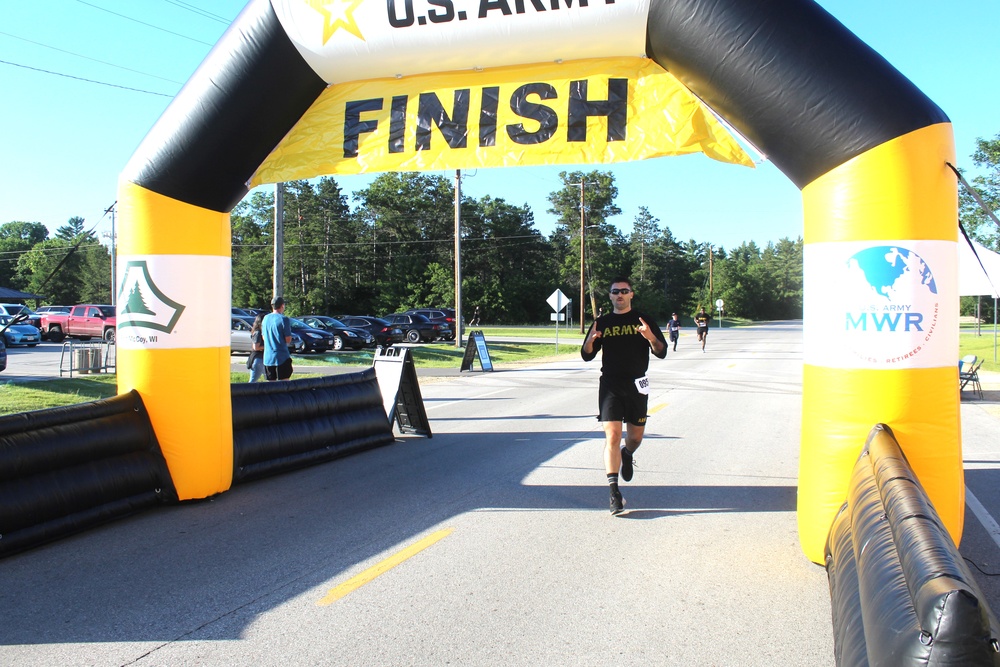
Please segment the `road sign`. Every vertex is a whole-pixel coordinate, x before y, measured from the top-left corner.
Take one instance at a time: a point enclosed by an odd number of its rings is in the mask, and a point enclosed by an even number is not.
[[[720,298],[715,301],[715,305],[718,310],[722,310],[724,305],[724,300]]]
[[[548,297],[547,302],[556,313],[560,312],[569,304],[569,300],[567,296],[561,292],[561,290],[557,289]]]

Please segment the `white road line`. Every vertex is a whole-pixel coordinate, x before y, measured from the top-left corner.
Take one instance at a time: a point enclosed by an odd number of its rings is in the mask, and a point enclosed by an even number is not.
[[[1000,527],[989,513],[967,486],[965,487],[966,503],[976,516],[987,531],[995,543],[1000,547]]]

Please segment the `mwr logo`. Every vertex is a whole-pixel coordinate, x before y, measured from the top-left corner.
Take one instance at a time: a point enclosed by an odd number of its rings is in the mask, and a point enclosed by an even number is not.
[[[937,285],[931,268],[916,252],[899,246],[873,246],[855,253],[848,259],[840,285],[843,289],[843,325],[849,347],[860,358],[883,367],[893,367],[922,353],[933,337],[938,324],[940,307]]]
[[[185,307],[166,296],[155,284],[150,277],[146,260],[128,261],[124,270],[124,275],[117,298],[118,312],[117,326],[119,330],[129,327],[150,329],[166,333],[171,333]]]

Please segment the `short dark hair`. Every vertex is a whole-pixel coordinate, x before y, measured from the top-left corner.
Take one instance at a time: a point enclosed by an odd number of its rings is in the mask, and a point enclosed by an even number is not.
[[[609,286],[618,283],[625,283],[631,288],[633,287],[632,283],[630,279],[625,277],[616,277],[610,282]]]
[[[272,299],[271,303],[272,309],[276,310],[281,307],[285,303],[283,297],[277,296]]]

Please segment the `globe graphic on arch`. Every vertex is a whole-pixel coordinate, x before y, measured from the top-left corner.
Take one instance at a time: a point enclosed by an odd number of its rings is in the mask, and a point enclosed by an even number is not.
[[[937,286],[931,270],[925,261],[913,251],[897,246],[877,246],[865,249],[853,255],[848,261],[849,270],[860,272],[864,280],[875,295],[894,301],[899,295],[918,295],[925,290],[937,295]]]

